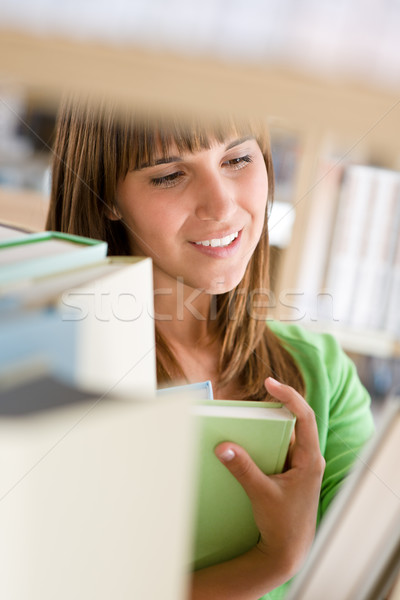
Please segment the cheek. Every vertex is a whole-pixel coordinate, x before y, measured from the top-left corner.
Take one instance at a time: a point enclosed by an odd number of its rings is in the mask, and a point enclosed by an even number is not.
[[[152,256],[160,256],[167,251],[167,247],[176,240],[179,228],[179,221],[178,216],[170,209],[163,207],[162,204],[148,202],[142,205],[137,205],[134,210],[127,212],[125,222],[129,229],[129,233],[134,248],[139,248],[144,254]]]
[[[249,178],[245,191],[248,199],[249,208],[257,220],[264,220],[266,212],[268,193],[268,180],[266,172],[260,169],[260,171],[253,176]]]

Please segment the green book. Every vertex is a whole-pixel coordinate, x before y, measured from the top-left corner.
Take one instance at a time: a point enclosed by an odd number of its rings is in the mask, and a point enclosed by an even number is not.
[[[84,237],[56,232],[44,232],[33,234],[25,234],[21,233],[20,237],[0,241],[0,285],[37,277],[45,276],[66,270],[88,265],[103,259],[107,253],[107,242],[99,241]]]
[[[194,409],[198,426],[198,444],[197,487],[195,513],[193,568],[199,569],[231,559],[251,549],[257,542],[259,535],[253,516],[250,500],[239,483],[214,454],[215,447],[221,442],[232,441],[244,447],[263,472],[267,474],[275,474],[281,472],[284,466],[289,444],[295,421],[295,416],[280,403],[239,401],[212,400],[196,402]]]

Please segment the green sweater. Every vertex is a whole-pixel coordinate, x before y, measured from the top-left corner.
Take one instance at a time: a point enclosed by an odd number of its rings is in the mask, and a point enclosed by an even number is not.
[[[304,378],[306,390],[306,399],[315,412],[319,434],[319,439],[321,451],[326,461],[326,466],[321,489],[318,518],[319,522],[338,490],[344,478],[357,458],[361,449],[373,434],[374,428],[369,395],[359,380],[354,364],[340,348],[336,340],[330,335],[312,333],[297,325],[290,325],[277,322],[268,322],[268,326],[282,341],[295,360]],[[282,600],[288,592],[289,582],[264,596],[262,600]]]

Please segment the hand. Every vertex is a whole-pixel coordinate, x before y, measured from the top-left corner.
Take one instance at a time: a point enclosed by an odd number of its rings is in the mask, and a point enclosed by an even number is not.
[[[284,473],[270,476],[264,475],[251,459],[244,449],[237,445],[229,442],[222,443],[215,450],[216,455],[236,478],[243,487],[251,501],[255,520],[260,533],[260,539],[256,547],[265,557],[265,561],[286,579],[294,575],[302,565],[314,538],[320,489],[325,463],[319,449],[318,434],[314,412],[299,393],[289,386],[282,384],[271,378],[265,380],[266,389],[275,398],[286,406],[296,417],[295,433],[290,446],[287,464],[288,468]]]

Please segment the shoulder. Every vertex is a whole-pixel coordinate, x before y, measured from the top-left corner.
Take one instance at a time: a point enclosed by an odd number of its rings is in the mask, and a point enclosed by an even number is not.
[[[268,321],[267,326],[282,342],[288,350],[300,364],[299,365],[300,369],[302,364],[317,360],[317,362],[327,365],[330,363],[337,364],[337,361],[346,360],[344,353],[336,339],[331,334],[313,332],[302,326],[295,324],[289,324],[276,321]]]
[[[268,327],[282,342],[284,346],[293,357],[304,379],[306,390],[306,398],[315,411],[324,418],[331,416],[337,411],[343,412],[359,404],[369,406],[369,398],[367,392],[360,382],[355,365],[342,349],[335,337],[329,334],[312,332],[301,326],[294,324],[288,324],[272,321],[268,321]]]

